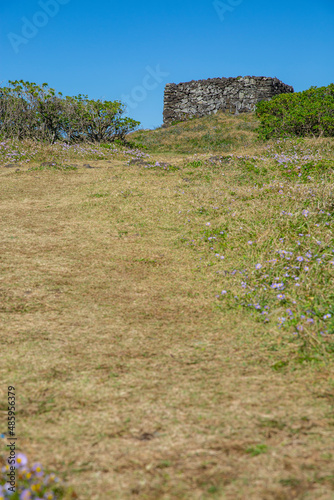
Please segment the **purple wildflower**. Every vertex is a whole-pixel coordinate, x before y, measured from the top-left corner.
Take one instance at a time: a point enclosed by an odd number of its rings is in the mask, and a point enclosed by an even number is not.
[[[28,462],[28,460],[26,456],[22,453],[18,452],[16,458],[16,464],[17,468],[22,468],[26,466]]]

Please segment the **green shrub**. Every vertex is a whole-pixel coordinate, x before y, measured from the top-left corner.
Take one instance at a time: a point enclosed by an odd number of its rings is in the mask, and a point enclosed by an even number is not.
[[[36,83],[20,81],[9,81],[9,87],[0,87],[0,136],[4,139],[12,138],[23,139],[29,139],[48,142],[52,144],[58,140],[70,143],[82,142],[105,143],[112,142],[118,139],[123,140],[127,134],[137,128],[139,122],[123,116],[125,107],[120,101],[89,100],[87,96],[81,94],[73,97],[65,97],[44,83],[39,87]]]
[[[312,87],[308,90],[302,92],[290,94],[283,94],[276,96],[269,101],[262,101],[256,105],[256,114],[261,122],[259,129],[260,138],[267,139],[275,137],[293,136],[334,137],[334,84],[331,84],[327,87]]]

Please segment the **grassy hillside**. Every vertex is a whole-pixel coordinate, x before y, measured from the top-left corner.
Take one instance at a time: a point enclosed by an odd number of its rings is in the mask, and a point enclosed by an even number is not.
[[[254,117],[215,116],[163,129],[133,134],[131,140],[145,143],[147,150],[116,146],[50,146],[4,141],[0,143],[1,209],[1,356],[1,409],[6,418],[7,386],[16,386],[18,445],[32,463],[38,462],[73,487],[79,499],[186,499],[271,500],[312,499],[331,500],[334,495],[333,466],[334,294],[333,184],[334,174],[334,139],[307,139],[266,142],[256,141]],[[213,139],[213,146],[207,145],[203,132]],[[217,145],[230,135],[231,144]]]
[[[253,114],[244,114],[237,116],[220,112],[215,115],[197,119],[193,119],[186,122],[180,122],[166,128],[162,127],[152,131],[137,131],[132,133],[128,136],[131,141],[135,145],[146,148],[153,152],[173,153],[188,154],[202,152],[218,151],[226,153],[245,146],[249,146],[257,142],[257,135],[255,130],[258,126],[258,122]]]

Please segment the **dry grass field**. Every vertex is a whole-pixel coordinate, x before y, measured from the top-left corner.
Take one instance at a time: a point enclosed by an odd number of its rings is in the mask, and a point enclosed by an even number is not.
[[[79,500],[167,499],[334,500],[334,383],[332,330],[333,294],[333,175],[334,141],[323,139],[261,144],[248,132],[250,139],[213,154],[203,149],[177,152],[167,145],[164,151],[140,153],[134,149],[76,148],[69,150],[6,143],[0,162],[1,195],[0,312],[1,328],[0,409],[3,416],[1,432],[6,432],[7,385],[16,386],[18,447],[33,462],[38,461],[73,487]],[[276,281],[296,259],[298,248],[313,255],[307,259],[309,271],[295,267],[297,287],[287,279],[273,291],[262,280]],[[167,132],[163,130],[139,134],[141,144]],[[293,257],[283,262],[281,242]],[[279,248],[277,270],[269,262]],[[241,297],[246,290],[254,307],[249,307]],[[284,300],[276,299],[277,292],[284,291]],[[237,118],[235,128],[247,122]]]

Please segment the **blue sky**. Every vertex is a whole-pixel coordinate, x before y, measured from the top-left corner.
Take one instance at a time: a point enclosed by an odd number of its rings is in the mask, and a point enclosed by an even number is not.
[[[296,91],[304,90],[313,85],[322,86],[333,82],[334,22],[334,0],[282,0],[275,2],[260,0],[171,0],[159,2],[151,0],[118,2],[110,0],[15,0],[15,2],[0,2],[0,83],[4,84],[10,79],[22,79],[40,83],[46,82],[66,95],[87,94],[91,98],[127,101],[128,115],[140,121],[145,128],[152,128],[162,124],[163,94],[165,84],[203,78],[253,75],[277,77],[286,83],[294,86]]]

